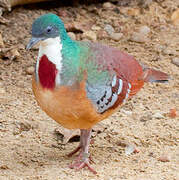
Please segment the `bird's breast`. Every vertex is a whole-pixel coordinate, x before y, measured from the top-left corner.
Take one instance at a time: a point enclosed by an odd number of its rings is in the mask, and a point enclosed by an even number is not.
[[[52,89],[49,89],[45,88],[39,83],[35,80],[35,77],[33,77],[32,84],[32,88],[37,101],[40,107],[53,119],[63,126],[70,129],[76,129],[74,128],[84,129],[88,129],[90,128],[98,122],[104,119],[110,115],[115,111],[111,109],[102,114],[96,112],[96,110],[91,102],[87,97],[85,89],[85,81],[81,82],[80,81],[79,87],[67,86],[60,86],[56,88]]]
[[[56,65],[54,64],[50,61],[49,61],[47,56],[46,55],[42,55],[44,56],[40,57],[38,69],[37,72],[38,70],[38,77],[39,81],[43,88],[51,89],[55,88],[55,84],[57,72],[58,72],[56,68]]]

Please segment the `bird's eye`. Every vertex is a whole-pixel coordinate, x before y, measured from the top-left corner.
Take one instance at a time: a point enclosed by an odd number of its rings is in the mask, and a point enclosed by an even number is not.
[[[52,27],[48,26],[50,27],[47,27],[46,31],[47,33],[51,33],[52,29]]]

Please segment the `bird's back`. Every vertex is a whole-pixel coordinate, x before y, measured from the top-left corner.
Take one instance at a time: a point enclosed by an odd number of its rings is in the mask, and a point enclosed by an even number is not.
[[[131,56],[118,50],[118,49],[99,44],[95,43],[85,42],[79,42],[81,47],[87,46],[89,51],[85,57],[83,61],[85,61],[85,69],[87,72],[87,82],[86,89],[88,98],[92,101],[96,108],[99,113],[102,113],[106,111],[111,108],[116,108],[120,104],[127,100],[127,98],[137,93],[142,87],[144,83],[143,76],[143,72],[142,68],[138,62]]]

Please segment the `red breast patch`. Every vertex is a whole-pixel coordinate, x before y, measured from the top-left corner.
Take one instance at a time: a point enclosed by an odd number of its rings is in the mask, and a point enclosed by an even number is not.
[[[39,67],[38,72],[40,84],[45,88],[49,89],[53,89],[55,86],[55,82],[57,71],[55,64],[54,64],[50,61],[49,61],[47,56],[45,55],[43,55],[40,59],[39,63]]]

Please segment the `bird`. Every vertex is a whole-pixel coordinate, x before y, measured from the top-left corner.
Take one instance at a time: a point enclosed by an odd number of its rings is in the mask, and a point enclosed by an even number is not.
[[[92,42],[78,41],[72,40],[68,35],[64,26],[64,24],[60,17],[52,13],[42,15],[33,21],[32,25],[31,38],[26,47],[27,50],[31,49],[34,45],[39,44],[39,50],[34,73],[32,80],[32,89],[38,104],[41,108],[49,116],[65,128],[72,129],[80,129],[80,142],[78,147],[68,155],[71,156],[79,151],[77,159],[68,167],[78,170],[86,167],[94,174],[98,173],[91,167],[91,157],[89,151],[89,149],[92,127],[99,122],[107,118],[114,113],[117,112],[124,103],[138,92],[143,86],[145,82],[166,82],[170,79],[169,75],[161,71],[146,67],[142,65],[132,56],[113,47]]]

